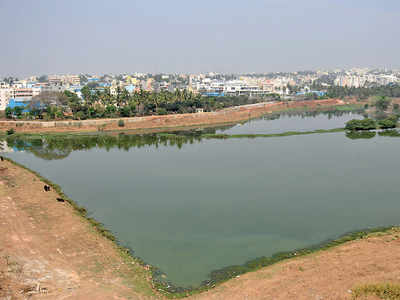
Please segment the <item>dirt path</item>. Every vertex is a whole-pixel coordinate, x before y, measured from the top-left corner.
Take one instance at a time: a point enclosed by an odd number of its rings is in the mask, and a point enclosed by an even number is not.
[[[112,242],[104,238],[90,226],[86,220],[76,214],[71,206],[66,202],[59,202],[55,199],[59,196],[53,191],[45,192],[41,181],[31,173],[6,161],[0,163],[0,299],[26,299],[30,294],[32,299],[140,299],[154,299],[149,280],[149,272],[127,257],[123,257]],[[8,296],[13,298],[1,298]]]
[[[100,235],[87,221],[75,213],[70,204],[56,201],[58,195],[53,191],[45,192],[41,181],[32,173],[9,162],[0,162],[0,300],[29,299],[76,299],[80,300],[133,299],[161,299],[152,291],[148,272],[124,254],[123,256],[114,244]],[[388,233],[374,234],[368,238],[347,243],[338,247],[282,262],[255,272],[248,273],[225,283],[208,292],[190,297],[193,299],[351,299],[354,288],[361,284],[376,283],[391,283],[400,284],[400,229],[394,229]],[[373,297],[365,299],[379,299]]]

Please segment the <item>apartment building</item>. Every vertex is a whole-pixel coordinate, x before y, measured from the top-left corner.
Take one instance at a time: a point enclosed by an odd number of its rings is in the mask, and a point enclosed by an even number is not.
[[[5,110],[8,104],[10,97],[11,92],[11,88],[5,86],[1,87],[0,85],[0,111],[1,111]]]

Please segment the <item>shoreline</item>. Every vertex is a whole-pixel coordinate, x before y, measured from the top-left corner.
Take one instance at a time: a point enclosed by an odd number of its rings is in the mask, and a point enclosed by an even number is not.
[[[201,297],[203,293],[230,282],[235,278],[242,275],[266,269],[278,263],[284,263],[302,257],[306,257],[314,253],[323,253],[330,249],[335,249],[340,245],[345,245],[352,241],[362,240],[374,233],[380,233],[385,234],[399,228],[394,226],[375,228],[353,232],[342,235],[335,239],[327,241],[302,249],[279,253],[271,256],[254,259],[242,265],[229,266],[222,269],[213,271],[215,279],[209,280],[197,288],[190,290],[173,286],[168,283],[157,280],[156,275],[162,275],[157,268],[144,263],[141,259],[133,256],[131,250],[120,245],[113,235],[100,223],[86,215],[86,209],[81,207],[65,195],[57,184],[53,183],[34,171],[8,158],[5,160],[13,165],[28,172],[37,178],[42,182],[51,186],[58,195],[71,205],[73,211],[79,215],[91,227],[95,229],[96,233],[101,235],[103,239],[109,240],[115,247],[115,251],[124,256],[128,255],[134,262],[140,265],[145,272],[152,272],[152,284],[148,283],[149,287],[153,286],[153,292],[160,293],[169,298],[174,297],[186,297],[192,295],[197,295]]]
[[[150,116],[109,119],[99,119],[55,121],[0,121],[0,130],[7,130],[12,128],[18,132],[31,133],[84,132],[94,132],[126,130],[145,131],[166,131],[178,128],[225,125],[244,121],[264,115],[275,112],[291,110],[321,110],[329,108],[342,107],[349,105],[357,106],[358,108],[362,108],[363,102],[345,101],[338,99],[329,99],[325,100],[294,101],[286,102],[267,102],[241,106],[227,108],[219,111],[187,114],[181,114]],[[117,126],[120,120],[124,121],[124,127]]]

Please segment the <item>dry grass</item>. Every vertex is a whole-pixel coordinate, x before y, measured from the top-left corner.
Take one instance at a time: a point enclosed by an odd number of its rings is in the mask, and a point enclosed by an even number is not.
[[[361,299],[362,297],[371,296],[376,296],[380,298],[380,299],[389,300],[395,300],[400,299],[400,284],[384,283],[380,283],[376,284],[366,284],[358,287],[353,290],[353,299]]]

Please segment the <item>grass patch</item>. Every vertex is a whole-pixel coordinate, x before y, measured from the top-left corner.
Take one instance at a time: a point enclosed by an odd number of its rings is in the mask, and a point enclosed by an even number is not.
[[[368,295],[373,295],[385,300],[396,300],[400,299],[400,284],[384,283],[380,283],[378,284],[368,284],[357,287],[353,290],[353,299],[358,299],[361,297],[370,296]]]
[[[320,134],[324,133],[328,133],[343,132],[345,128],[334,128],[336,129],[332,129],[324,130],[322,129],[310,131],[290,131],[282,133],[272,134],[235,134],[231,135],[227,134],[202,134],[201,136],[202,138],[211,139],[230,139],[235,138],[233,139],[244,138],[258,138],[279,137],[290,136],[299,135]]]

